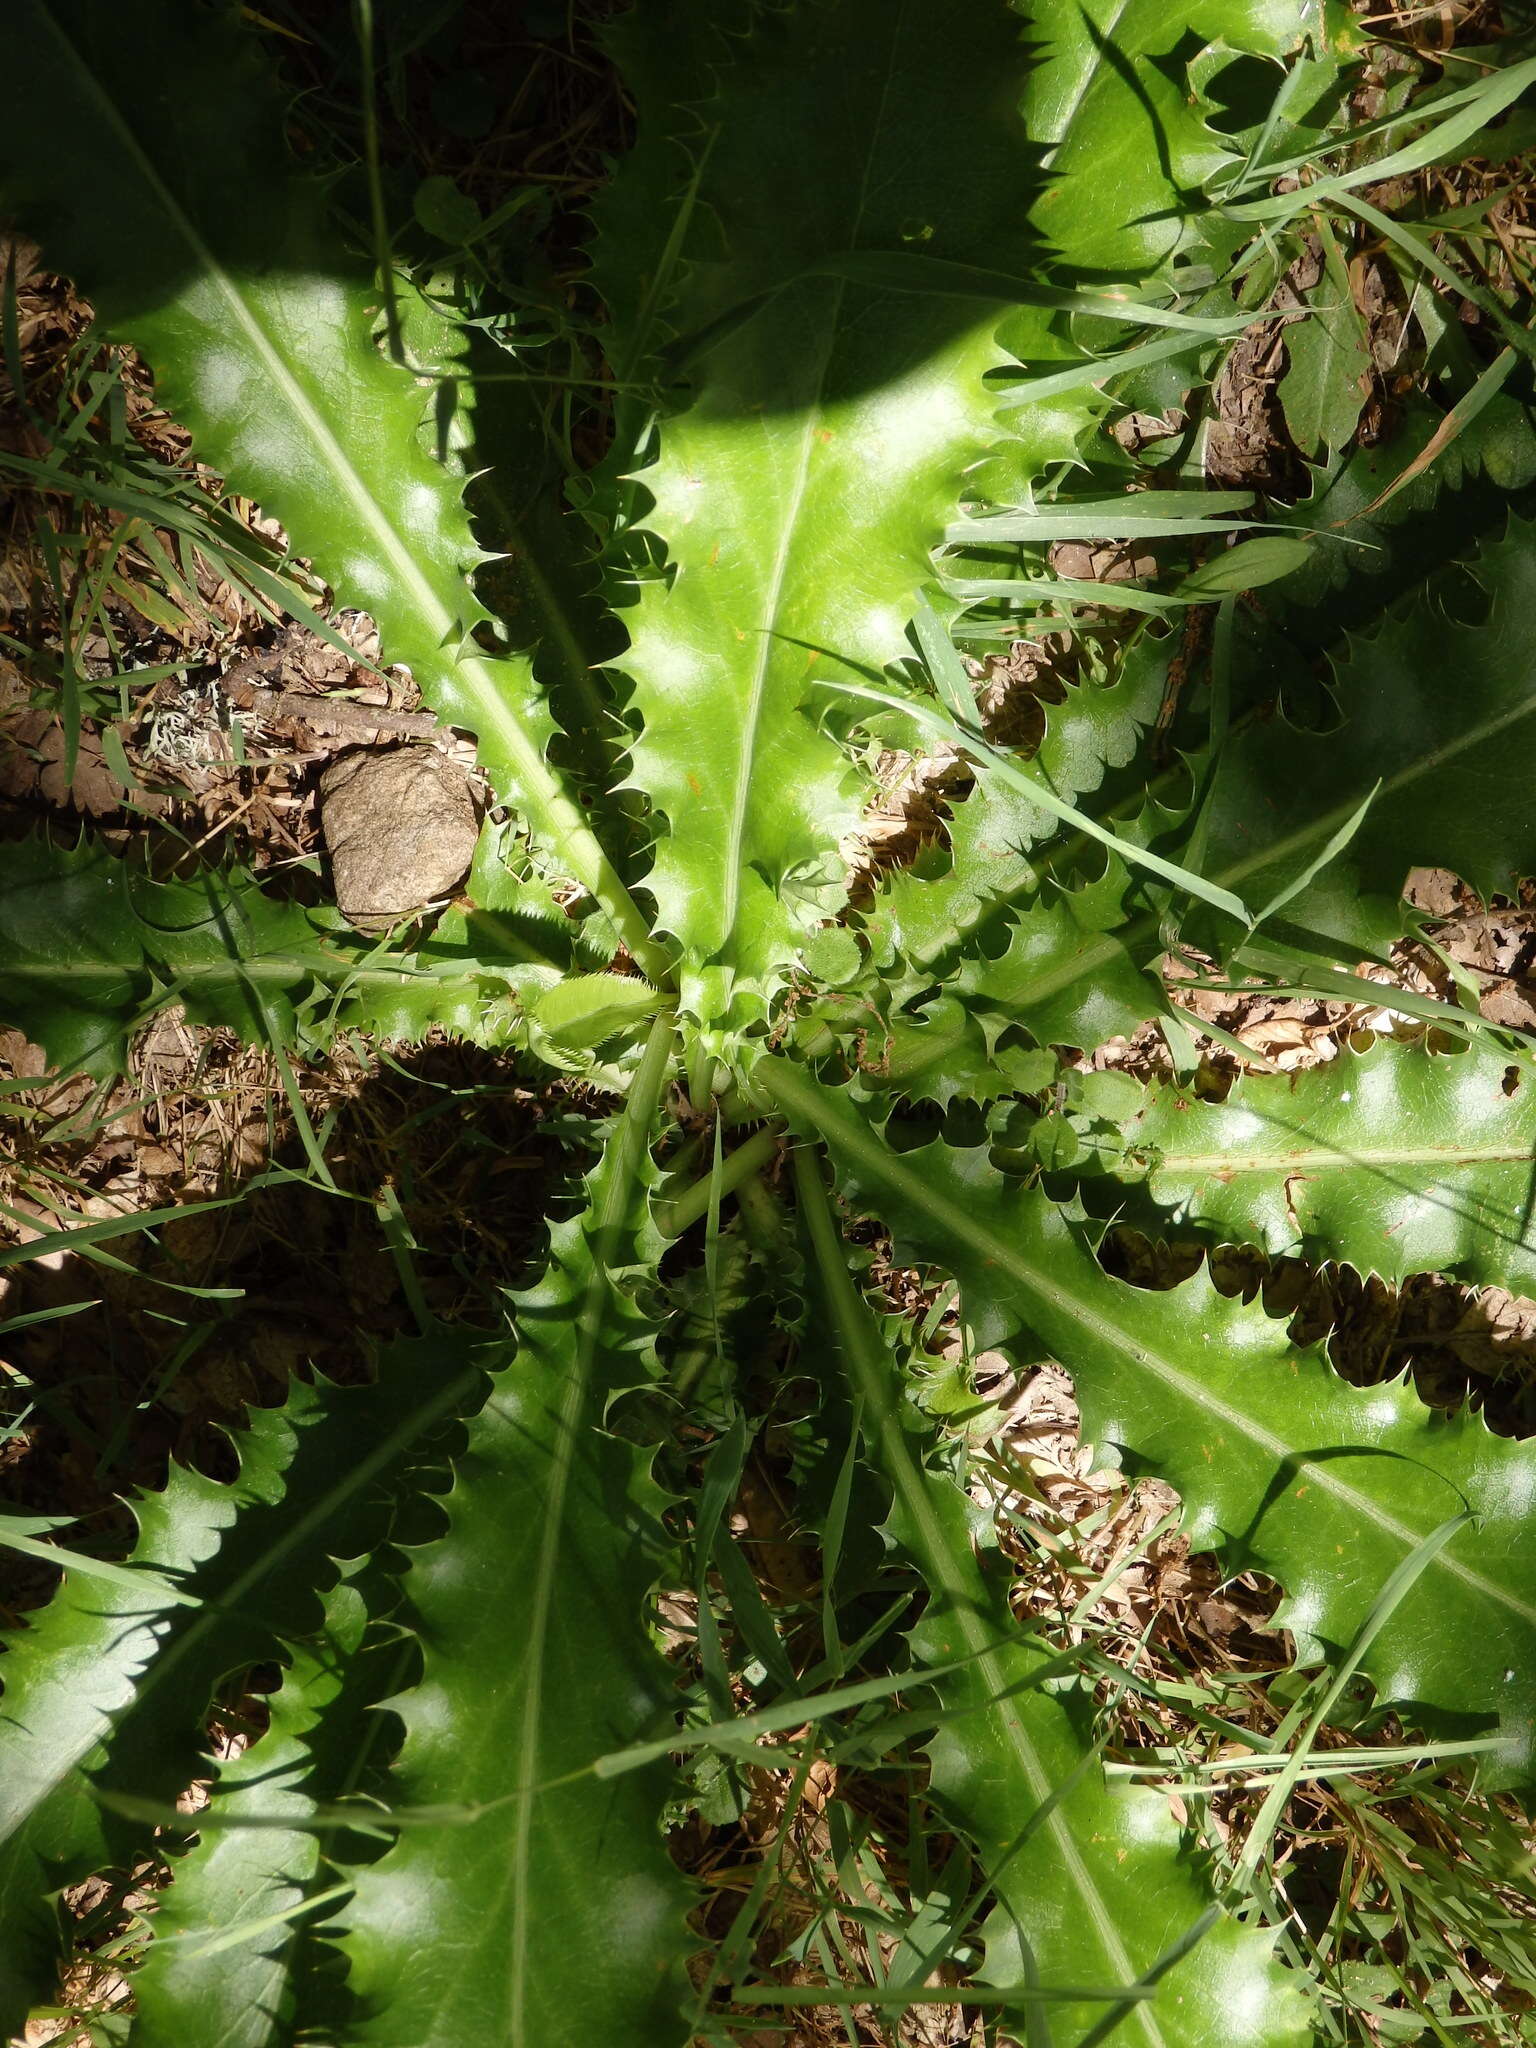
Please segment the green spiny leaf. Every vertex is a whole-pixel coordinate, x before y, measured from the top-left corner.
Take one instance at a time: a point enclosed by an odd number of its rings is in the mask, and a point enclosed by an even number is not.
[[[1175,12],[1158,0],[1095,0],[1073,8],[1041,5],[1032,14],[1042,64],[1029,91],[1030,134],[1047,149],[1051,183],[1034,210],[1063,256],[1082,269],[1112,274],[1155,269],[1192,234],[1190,195],[1205,190],[1232,156],[1232,144],[1209,123],[1210,105],[1199,90],[1219,75],[1219,65],[1205,64],[1193,91],[1174,55],[1189,38],[1229,51],[1279,58],[1295,50],[1309,25],[1295,11],[1267,8],[1246,0],[1200,0]]]
[[[1536,1117],[1527,1080],[1506,1092],[1513,1071],[1498,1051],[1476,1046],[1452,1057],[1388,1040],[1365,1052],[1285,1078],[1240,1077],[1223,1102],[1202,1101],[1171,1082],[1152,1085],[1119,1133],[1145,1179],[1116,1180],[1112,1201],[1118,1217],[1148,1231],[1259,1243],[1272,1255],[1337,1260],[1397,1281],[1412,1272],[1442,1270],[1472,1285],[1536,1292],[1536,1234],[1531,1223],[1536,1151]]]
[[[1510,889],[1536,865],[1536,831],[1502,793],[1536,774],[1536,700],[1521,626],[1536,601],[1536,551],[1529,526],[1514,520],[1506,539],[1480,553],[1473,572],[1488,594],[1487,614],[1470,624],[1449,616],[1433,591],[1386,621],[1373,637],[1354,640],[1336,673],[1341,730],[1321,734],[1298,730],[1281,718],[1248,727],[1225,750],[1209,810],[1207,874],[1258,902],[1277,894],[1296,878],[1381,779],[1381,789],[1353,840],[1286,907],[1285,920],[1339,947],[1381,952],[1400,934],[1402,886],[1413,866],[1448,867],[1485,895]]]
[[[135,2048],[175,2048],[195,2033],[234,2048],[278,2048],[303,2034],[306,1991],[336,1958],[315,1935],[316,1918],[343,1893],[312,1824],[318,1809],[356,1791],[370,1737],[382,1732],[381,1720],[366,1711],[410,1652],[398,1642],[368,1638],[369,1605],[354,1577],[340,1580],[326,1596],[324,1624],[316,1636],[295,1643],[264,1734],[232,1760],[211,1765],[211,1802],[199,1818],[199,1841],[172,1863],[172,1878],[153,1916],[151,1945],[133,1977]]]
[[[0,888],[0,1012],[65,1068],[108,1077],[126,1066],[128,1035],[161,1002],[180,1001],[195,1022],[232,1025],[247,1038],[291,1043],[297,1032],[292,997],[307,979],[301,956],[315,947],[315,929],[300,909],[265,898],[250,878],[215,875],[176,883],[150,883],[138,861],[115,857],[104,844],[84,842],[72,849],[35,838],[7,848]]]
[[[921,1572],[932,1599],[914,1638],[914,1662],[953,1668],[937,1682],[940,1728],[930,1747],[934,1789],[950,1814],[976,1840],[998,1903],[987,1925],[986,1978],[994,1983],[1117,1987],[1153,1981],[1151,1998],[1127,2007],[1119,2033],[1151,2047],[1302,2041],[1308,2033],[1305,2003],[1273,1962],[1273,1936],[1212,1913],[1209,1889],[1161,1794],[1142,1787],[1130,1798],[1108,1787],[1092,1744],[1087,1703],[1041,1687],[1058,1660],[1013,1616],[1004,1583],[985,1575],[975,1552],[970,1517],[959,1489],[923,1465],[885,1332],[854,1291],[811,1156],[800,1153],[798,1181],[837,1341],[872,1453],[893,1494],[892,1536]],[[1052,2035],[1075,2038],[1116,2010],[1110,1999],[1046,2007]]]
[[[640,1613],[654,1575],[660,1498],[638,1452],[604,1431],[609,1401],[651,1375],[652,1326],[628,1292],[637,1255],[655,1259],[660,1245],[644,1216],[649,1137],[674,1038],[670,1018],[657,1023],[617,1134],[591,1180],[586,1214],[554,1228],[552,1261],[540,1285],[517,1301],[518,1358],[497,1375],[445,1503],[448,1534],[418,1553],[406,1587],[425,1657],[422,1683],[395,1703],[406,1725],[405,1749],[391,1784],[399,1804],[439,1809],[444,1826],[405,1833],[381,1862],[358,1872],[343,1943],[361,2008],[353,2038],[433,2048],[474,2036],[516,2048],[682,2042],[683,1897],[659,1836],[666,1770],[603,1781],[589,1775],[595,1759],[651,1733],[666,1711],[665,1679]]]
[[[68,1574],[50,1604],[7,1646],[0,1742],[0,2025],[18,2030],[31,1999],[48,1991],[57,1930],[44,1902],[52,1891],[116,1860],[128,1835],[97,1799],[120,1794],[169,1806],[196,1774],[205,1714],[220,1679],[275,1653],[284,1638],[312,1627],[332,1557],[368,1548],[387,1521],[387,1490],[414,1461],[424,1434],[464,1405],[474,1383],[461,1340],[438,1339],[386,1352],[377,1386],[359,1391],[295,1385],[283,1409],[256,1411],[238,1442],[241,1472],[227,1485],[175,1466],[164,1489],[138,1498],[139,1537],[129,1563],[145,1567],[143,1590]],[[195,1607],[168,1599],[167,1588],[196,1596]]]
[[[1316,20],[1254,0],[1214,0],[1173,11],[1161,0],[1096,0],[1070,7],[1039,0],[1026,10],[1037,61],[1025,85],[1023,112],[1031,142],[1044,153],[1045,189],[1026,197],[1030,225],[1048,251],[1054,275],[1090,279],[1171,280],[1173,257],[1197,251],[1217,264],[1237,245],[1229,224],[1197,195],[1233,156],[1234,138],[1220,136],[1210,119],[1223,72],[1238,54],[1271,59],[1297,50]],[[1109,403],[1100,387],[1115,374],[1115,357],[1141,339],[1131,332],[1020,309],[1002,332],[1009,350],[1038,377],[1099,357],[1094,383],[1049,392],[1008,415],[1012,441],[999,447],[979,474],[981,493],[997,502],[1025,503],[1035,481],[1055,463],[1078,459]],[[1324,48],[1308,66],[1312,96],[1322,97],[1338,72],[1335,48]],[[1186,54],[1193,41],[1203,46],[1192,64]],[[1202,353],[1201,339],[1191,336],[1191,357]],[[1231,314],[1231,299],[1208,310]]]
[[[718,93],[697,112],[710,137],[698,195],[719,226],[694,236],[669,316],[675,329],[697,334],[721,322],[721,336],[698,357],[693,403],[664,426],[660,459],[641,478],[656,503],[645,522],[667,545],[672,579],[644,585],[623,667],[642,721],[633,777],[668,821],[648,883],[694,974],[690,1004],[708,1024],[759,1013],[804,935],[840,896],[839,839],[856,823],[859,802],[840,749],[811,719],[811,682],[831,665],[850,675],[903,658],[914,594],[970,464],[993,437],[993,402],[982,379],[995,362],[998,309],[811,274],[817,264],[858,250],[1026,264],[1018,188],[1028,160],[1013,101],[1024,68],[1017,23],[999,3],[880,6],[876,0],[825,2],[758,14],[749,35],[721,55]],[[657,237],[675,215],[658,194]]]
[[[948,828],[949,850],[924,853],[912,870],[895,873],[867,917],[871,934],[920,969],[950,959],[1005,903],[1033,893],[1039,878],[1029,853],[1059,828],[1050,816],[1018,791],[986,779],[956,806]],[[1157,713],[1164,679],[1150,664],[1127,662],[1108,685],[1085,682],[1069,686],[1064,702],[1044,706],[1045,734],[1031,764],[1061,797],[1075,801],[1098,791],[1108,770],[1124,767],[1137,753]]]
[[[1024,104],[1030,135],[1047,143],[1048,188],[1032,203],[1031,221],[1066,263],[1082,271],[1156,275],[1171,253],[1204,231],[1221,240],[1226,230],[1188,201],[1225,158],[1228,147],[1209,124],[1205,99],[1232,51],[1274,57],[1294,47],[1306,24],[1242,0],[1224,0],[1174,19],[1157,0],[1036,11],[1032,26],[1041,61],[1027,81]],[[877,909],[880,925],[913,964],[933,964],[1000,905],[1033,892],[1038,879],[1028,851],[1053,830],[1051,821],[1019,794],[984,782],[954,811],[949,862],[938,851],[924,856],[913,873],[894,876]],[[1157,712],[1164,681],[1163,664],[1130,660],[1109,687],[1071,687],[1065,704],[1046,706],[1046,737],[1035,758],[1055,792],[1069,800],[1098,789],[1107,768],[1125,765]],[[1045,465],[1079,455],[1084,428],[1106,402],[1099,391],[1083,386],[1004,409],[1015,439],[979,472],[981,487],[996,499],[1026,494]],[[1081,344],[1046,315],[1020,311],[1003,331],[1019,360],[1046,372]],[[1175,48],[1190,27],[1211,40],[1197,82],[1181,89]],[[1332,46],[1315,52],[1298,108],[1322,99],[1337,62]],[[1109,349],[1092,364],[1099,385],[1113,378],[1117,357]],[[1333,21],[1338,51],[1350,48],[1343,21]],[[1191,516],[1203,508],[1200,494],[1188,495]]]
[[[1123,863],[1111,858],[1099,880],[1067,893],[1044,893],[1038,902],[1019,909],[1002,928],[1007,942],[995,958],[975,956],[958,961],[948,985],[957,999],[996,1030],[1009,1023],[1027,1027],[1040,1044],[1065,1043],[1091,1048],[1111,1036],[1128,1032],[1160,1008],[1159,990],[1144,972],[1156,947],[1151,932],[1126,923],[1125,908],[1133,887]]]
[[[1205,815],[1201,871],[1209,883],[1259,902],[1287,896],[1280,928],[1313,959],[1385,951],[1403,928],[1402,888],[1413,866],[1448,866],[1486,895],[1508,889],[1536,865],[1536,837],[1523,829],[1523,814],[1496,794],[1522,767],[1536,737],[1531,693],[1523,691],[1515,621],[1536,597],[1536,557],[1525,524],[1514,521],[1508,537],[1476,558],[1475,574],[1489,595],[1486,615],[1474,625],[1450,618],[1433,590],[1367,637],[1352,639],[1336,671],[1341,728],[1319,733],[1290,725],[1281,717],[1252,719],[1227,741]],[[1041,1039],[1087,1045],[1131,1027],[1159,1006],[1135,998],[1135,980],[1163,951],[1163,913],[1126,869],[1111,860],[1097,881],[1052,899],[1051,861],[1071,869],[1071,842],[1030,871],[1038,900],[1011,911],[1005,948],[993,959],[960,959],[953,992],[998,1023],[1024,1023]],[[1179,820],[1154,792],[1136,817],[1114,820],[1121,835],[1157,836]],[[1364,817],[1353,837],[1302,886],[1304,876],[1364,805]],[[912,973],[897,988],[920,993],[926,980]],[[1443,687],[1447,665],[1462,681],[1455,693]]]
[[[372,341],[377,287],[326,233],[322,188],[292,170],[282,130],[283,104],[263,72],[255,41],[211,9],[188,14],[167,0],[19,0],[0,112],[0,171],[15,209],[91,299],[109,331],[140,346],[156,373],[161,399],[195,434],[201,454],[281,520],[294,548],[321,566],[345,601],[369,610],[379,624],[388,658],[407,663],[439,715],[474,732],[492,782],[520,807],[557,862],[596,897],[636,956],[665,971],[631,902],[584,816],[544,757],[555,726],[527,659],[491,660],[472,637],[489,616],[467,581],[478,561],[457,479],[427,456],[417,437],[426,393],[409,369],[387,362]]]
[[[1503,1742],[1489,1772],[1495,1782],[1536,1783],[1536,1560],[1525,1534],[1536,1483],[1536,1447],[1495,1437],[1477,1415],[1431,1412],[1404,1381],[1359,1390],[1343,1382],[1317,1350],[1298,1350],[1261,1310],[1220,1296],[1204,1273],[1170,1293],[1145,1293],[1109,1276],[1044,1195],[1009,1184],[981,1151],[956,1151],[939,1142],[899,1156],[840,1099],[783,1061],[760,1065],[756,1077],[787,1116],[826,1138],[852,1199],[889,1222],[902,1258],[939,1264],[959,1278],[963,1316],[979,1348],[1030,1332],[1075,1376],[1086,1437],[1153,1467],[1181,1491],[1192,1541],[1224,1546],[1231,1567],[1268,1570],[1290,1595],[1282,1619],[1306,1645],[1348,1643],[1379,1588],[1416,1545],[1463,1505],[1476,1518],[1476,1541],[1465,1536],[1436,1557],[1362,1664],[1382,1696],[1431,1722],[1497,1714]]]
[[[332,914],[269,897],[245,871],[208,869],[182,879],[155,880],[142,860],[88,840],[73,848],[34,838],[8,848],[0,892],[0,1017],[42,1045],[58,1066],[107,1078],[125,1068],[132,1032],[158,1008],[176,1001],[194,1023],[229,1025],[251,1042],[275,1047],[328,1045],[341,1029],[369,1029],[391,1039],[417,1039],[441,1027],[482,1043],[503,1043],[528,1035],[523,1009],[576,969],[600,960],[606,948],[590,928],[555,911],[540,888],[518,886],[489,856],[476,859],[475,884],[480,908],[444,912],[429,934],[412,942],[367,943]],[[614,981],[617,989],[644,989],[644,983]]]

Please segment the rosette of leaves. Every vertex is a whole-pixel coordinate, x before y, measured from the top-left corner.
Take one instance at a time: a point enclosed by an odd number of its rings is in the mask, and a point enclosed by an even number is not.
[[[1120,501],[1099,426],[1157,350],[1205,362],[1236,323],[1209,280],[1249,232],[1215,190],[1326,127],[1347,39],[1332,11],[1219,0],[1195,9],[869,0],[640,8],[616,34],[641,133],[601,209],[593,269],[632,402],[588,518],[608,525],[611,675],[572,688],[570,522],[530,522],[509,651],[492,656],[475,571],[508,536],[472,531],[458,474],[418,432],[443,376],[474,384],[467,346],[398,362],[378,333],[383,281],[330,222],[322,184],[297,173],[250,25],[154,0],[18,0],[0,146],[9,203],[121,339],[140,347],[202,456],[275,515],[343,601],[368,608],[442,720],[471,734],[519,841],[515,875],[487,837],[464,911],[372,949],[250,881],[33,842],[0,888],[0,1011],[65,1063],[105,1075],[164,1001],[286,1049],[354,1024],[401,1036],[446,1027],[596,1076],[617,1101],[602,1153],[501,1332],[462,1361],[444,1332],[346,1396],[303,1385],[241,1439],[239,1478],[221,1487],[184,1472],[139,1504],[140,1543],[115,1567],[61,1549],[62,1590],[11,1648],[0,1743],[4,2024],[51,1994],[61,1885],[146,1851],[192,1777],[214,1786],[148,1934],[136,2039],[675,2044],[775,1994],[740,1978],[690,1991],[687,1898],[662,1842],[673,1750],[782,1765],[776,1737],[897,1693],[926,1750],[937,1811],[975,1852],[980,1991],[1019,2038],[1198,2046],[1305,2039],[1307,1996],[1250,1896],[1217,1894],[1210,1859],[1156,1793],[1112,1788],[1081,1660],[1020,1614],[967,1500],[964,1452],[907,1398],[918,1336],[860,1296],[846,1223],[877,1218],[904,1259],[953,1283],[966,1338],[1068,1366],[1093,1439],[1174,1480],[1193,1539],[1280,1579],[1301,1654],[1328,1658],[1356,1639],[1378,1587],[1421,1565],[1360,1667],[1410,1725],[1476,1718],[1498,1783],[1531,1785],[1536,1586],[1523,1530],[1536,1459],[1468,1413],[1433,1417],[1405,1384],[1359,1391],[1205,1276],[1152,1296],[1109,1276],[1084,1229],[993,1136],[1069,1114],[1122,1127],[1142,1195],[1265,1245],[1323,1256],[1516,1280],[1525,1271],[1524,1104],[1487,1088],[1487,1055],[1380,1051],[1359,1065],[1372,1126],[1321,1077],[1283,1104],[1248,1083],[1180,1148],[1180,1095],[1060,1083],[1052,1045],[1088,1046],[1157,1012],[1153,962],[1186,922],[1236,972],[1270,944],[1323,943],[1335,972],[1391,945],[1408,868],[1441,862],[1496,890],[1533,859],[1519,812],[1484,800],[1531,744],[1529,661],[1499,628],[1529,609],[1530,543],[1518,524],[1477,560],[1488,613],[1450,618],[1432,592],[1389,614],[1338,662],[1336,731],[1251,714],[1207,751],[1154,771],[1144,748],[1168,675],[1166,638],[1066,685],[1032,757],[985,740],[950,636],[922,586],[1068,531],[1148,520],[1180,547],[1238,527],[1194,487]],[[911,1629],[797,1665],[724,1522],[764,1306],[846,1421],[848,1480],[881,1518]],[[874,748],[942,718],[978,777],[929,858],[855,902],[847,878]],[[284,1671],[264,1738],[232,1763],[199,1760],[215,1688],[274,1660]],[[682,1701],[647,1627],[653,1587],[684,1575],[698,1591],[698,1694]],[[1220,81],[1241,52],[1283,95],[1254,127],[1216,125]],[[711,1443],[705,1480],[657,1448],[681,1419]],[[1094,499],[1057,504],[1064,466],[1099,462]],[[1393,1222],[1405,1175],[1413,1202],[1454,1186],[1406,1235]],[[1328,1192],[1286,1205],[1296,1146]],[[824,1631],[841,1643],[831,1516]],[[631,741],[621,790],[600,787],[616,732]]]

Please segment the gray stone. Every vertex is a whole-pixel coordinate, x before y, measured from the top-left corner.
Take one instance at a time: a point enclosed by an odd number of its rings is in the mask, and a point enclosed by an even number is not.
[[[478,835],[476,808],[468,779],[460,768],[432,747],[411,746],[388,749],[357,748],[337,757],[320,778],[321,826],[330,857],[336,901],[343,915],[360,930],[380,933],[430,903],[453,895],[467,875]]]

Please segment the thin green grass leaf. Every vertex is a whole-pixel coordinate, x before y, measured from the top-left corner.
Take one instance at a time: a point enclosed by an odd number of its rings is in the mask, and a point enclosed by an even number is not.
[[[1433,1560],[1473,1518],[1464,1510],[1446,1520],[1419,1543],[1392,1572],[1321,1695],[1286,1764],[1276,1778],[1250,1828],[1230,1883],[1239,1895],[1251,1890],[1255,1874],[1271,1843],[1302,1770],[1306,1767],[1319,1732],[1374,1642],[1410,1590]]]

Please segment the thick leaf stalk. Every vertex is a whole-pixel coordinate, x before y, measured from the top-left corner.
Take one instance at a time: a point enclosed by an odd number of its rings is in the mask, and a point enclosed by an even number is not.
[[[405,1590],[426,1659],[421,1683],[394,1703],[407,1729],[390,1803],[435,1812],[439,1826],[406,1829],[382,1861],[358,1872],[343,1943],[360,2009],[351,2039],[437,2048],[472,2037],[525,2048],[579,2048],[598,2040],[681,2048],[685,1895],[660,1838],[666,1767],[598,1780],[588,1769],[598,1757],[654,1734],[667,1715],[665,1670],[649,1641],[642,1612],[657,1568],[660,1496],[639,1452],[604,1431],[609,1402],[651,1375],[653,1328],[631,1295],[636,1260],[654,1261],[661,1246],[646,1218],[650,1135],[675,1033],[669,1019],[655,1026],[624,1117],[590,1183],[584,1215],[554,1227],[551,1262],[540,1285],[516,1300],[517,1360],[496,1377],[444,1503],[448,1532],[416,1555]]]

